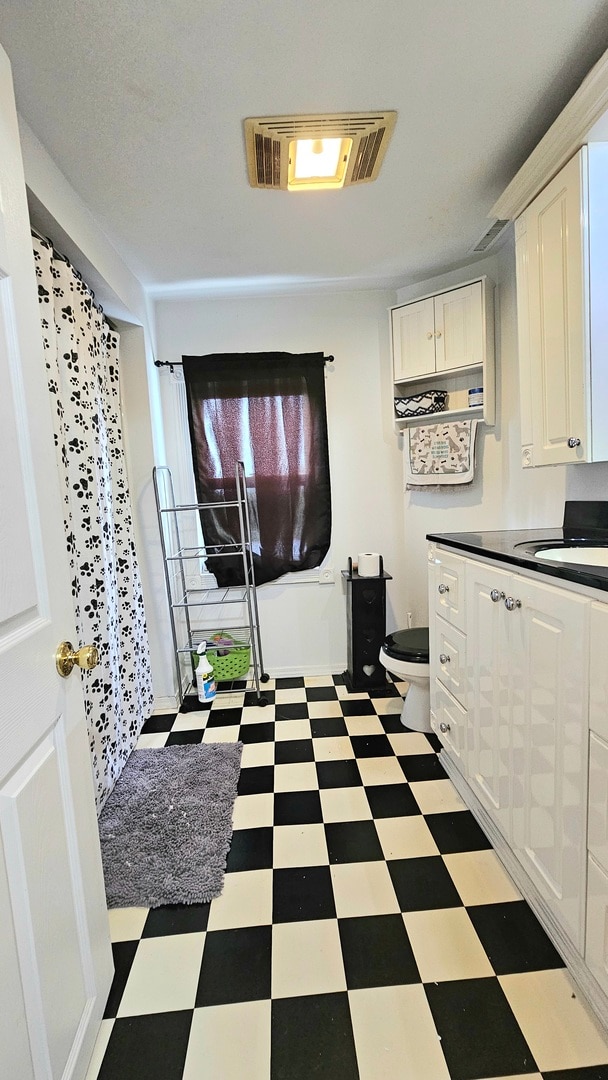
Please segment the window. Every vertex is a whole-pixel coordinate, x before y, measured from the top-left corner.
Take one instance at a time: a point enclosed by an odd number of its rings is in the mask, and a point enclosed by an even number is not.
[[[201,517],[205,541],[210,547],[239,541],[238,511],[219,505],[235,498],[235,467],[238,459],[245,463],[250,511],[256,582],[262,584],[289,572],[311,569],[321,564],[329,548],[331,533],[331,503],[323,354],[260,353],[256,354],[221,354],[183,358],[197,498],[201,502],[218,504],[217,511],[206,510]],[[242,567],[238,558],[229,556],[213,559],[213,570],[220,586],[242,583]]]

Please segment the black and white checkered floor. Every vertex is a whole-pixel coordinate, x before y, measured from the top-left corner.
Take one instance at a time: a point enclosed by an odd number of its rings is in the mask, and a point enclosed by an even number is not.
[[[116,974],[87,1080],[450,1080],[608,1080],[608,1044],[575,994],[561,960],[439,764],[436,737],[409,732],[401,727],[399,685],[366,694],[348,695],[341,676],[282,679],[268,683],[269,706],[260,709],[251,695],[219,696],[208,711],[153,717],[145,726],[138,746],[241,740],[245,744],[223,895],[207,905],[111,911],[110,915]]]

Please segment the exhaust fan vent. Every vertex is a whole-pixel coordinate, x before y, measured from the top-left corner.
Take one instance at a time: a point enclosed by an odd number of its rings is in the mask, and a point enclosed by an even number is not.
[[[244,123],[249,181],[252,187],[289,190],[329,189],[370,182],[376,179],[396,122],[396,111],[249,118]],[[320,175],[315,175],[315,160],[321,162],[321,152],[330,140],[334,142],[334,162]],[[306,171],[299,174],[296,159],[296,147],[303,142],[309,146]]]
[[[490,227],[474,247],[470,249],[471,253],[482,253],[492,246],[509,223],[509,219],[497,219]]]

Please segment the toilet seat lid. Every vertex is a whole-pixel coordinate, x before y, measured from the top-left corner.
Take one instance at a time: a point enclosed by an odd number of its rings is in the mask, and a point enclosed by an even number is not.
[[[400,630],[388,635],[384,643],[383,648],[388,656],[400,661],[419,663],[429,663],[429,627],[418,627],[413,629]]]

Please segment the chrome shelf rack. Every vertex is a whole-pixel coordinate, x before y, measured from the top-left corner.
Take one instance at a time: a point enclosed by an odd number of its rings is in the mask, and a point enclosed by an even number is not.
[[[172,472],[168,467],[154,467],[153,478],[172,636],[179,708],[192,686],[196,692],[195,671],[191,656],[200,642],[216,631],[225,631],[250,648],[250,669],[243,677],[227,682],[217,682],[217,694],[237,694],[246,690],[255,693],[257,705],[265,706],[268,702],[260,686],[270,678],[264,670],[251,539],[250,520],[244,464],[239,460],[235,469],[236,497],[233,501],[206,503],[176,504]],[[235,543],[216,545],[200,544],[201,528],[204,537],[204,511],[219,507],[238,510],[239,538]],[[206,586],[202,580],[213,574],[213,559],[231,554],[242,561],[244,584],[225,587]]]

